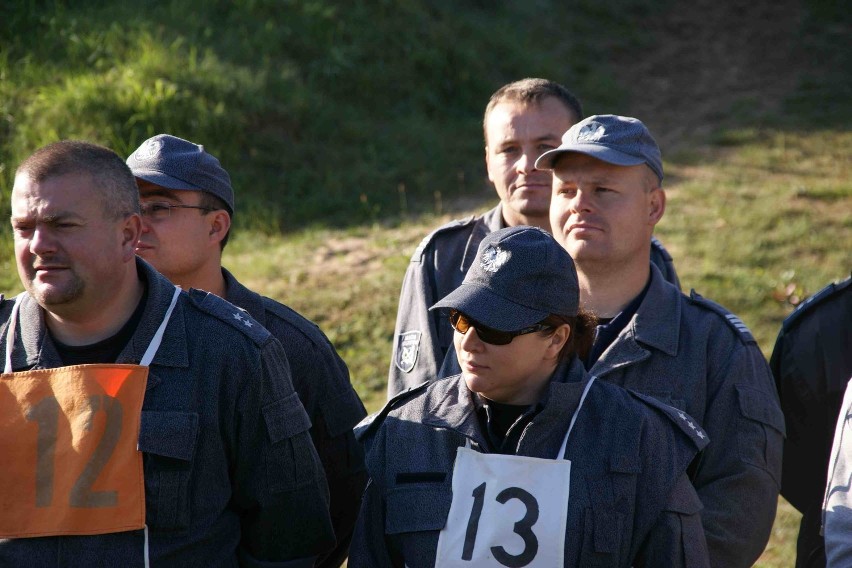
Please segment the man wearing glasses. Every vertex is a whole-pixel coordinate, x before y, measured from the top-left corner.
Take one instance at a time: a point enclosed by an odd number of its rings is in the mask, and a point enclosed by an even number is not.
[[[326,337],[317,326],[286,306],[247,289],[221,266],[221,255],[229,236],[234,208],[234,195],[229,176],[218,160],[201,146],[175,136],[160,134],[144,142],[126,161],[137,180],[142,204],[143,226],[136,253],[183,289],[198,288],[212,292],[246,311],[279,340],[287,356],[295,388],[309,415],[312,425],[310,432],[325,470],[331,496],[330,511],[338,545],[317,566],[339,566],[345,559],[366,478],[362,453],[351,430],[367,413],[350,383],[348,369]]]

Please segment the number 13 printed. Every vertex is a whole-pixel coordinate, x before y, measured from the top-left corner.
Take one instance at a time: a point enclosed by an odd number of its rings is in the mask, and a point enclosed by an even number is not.
[[[539,544],[536,536],[532,529],[539,517],[539,504],[535,497],[524,489],[517,487],[510,487],[501,491],[494,500],[503,505],[513,498],[519,500],[526,507],[524,516],[514,524],[514,532],[522,538],[524,543],[524,548],[522,552],[516,555],[508,554],[503,546],[493,546],[489,549],[499,563],[510,568],[520,568],[529,564],[534,560],[537,553]],[[466,531],[462,559],[466,561],[472,560],[478,530],[484,504],[486,485],[484,481],[472,491],[473,503]]]

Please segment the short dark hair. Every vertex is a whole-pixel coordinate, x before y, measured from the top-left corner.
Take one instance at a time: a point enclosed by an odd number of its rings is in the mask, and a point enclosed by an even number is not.
[[[488,117],[496,105],[505,102],[517,102],[525,104],[538,104],[546,98],[552,97],[558,100],[570,111],[575,115],[575,121],[583,119],[583,111],[581,103],[577,97],[563,86],[553,81],[539,78],[526,78],[502,86],[492,95],[485,109],[483,120],[483,129],[486,145],[488,144],[486,125]]]
[[[200,191],[199,205],[210,210],[224,210],[230,214],[228,205],[226,204],[224,200],[206,191]],[[223,238],[220,242],[220,250],[224,250],[230,236],[230,228]],[[203,209],[200,213],[204,214]]]
[[[542,332],[547,335],[552,335],[558,327],[567,323],[571,329],[569,337],[559,354],[559,360],[566,360],[576,355],[582,360],[586,358],[591,351],[594,341],[597,318],[592,314],[581,309],[576,316],[564,316],[553,314],[542,320],[540,324],[551,326],[551,328]]]
[[[37,150],[20,164],[16,171],[16,175],[26,175],[34,182],[39,183],[51,178],[72,174],[88,174],[94,182],[94,188],[101,197],[105,215],[118,219],[134,213],[140,213],[140,205],[138,189],[133,174],[122,158],[108,148],[85,141],[73,140],[64,140],[47,145]]]

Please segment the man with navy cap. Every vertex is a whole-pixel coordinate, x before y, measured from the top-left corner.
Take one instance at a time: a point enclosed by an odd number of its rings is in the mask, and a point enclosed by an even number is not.
[[[583,305],[601,319],[593,348],[585,362],[591,375],[652,396],[692,414],[709,435],[711,443],[691,466],[691,477],[705,508],[702,516],[713,566],[751,567],[766,546],[774,518],[779,490],[784,422],[769,369],[752,334],[734,314],[693,292],[688,297],[663,279],[657,268],[648,262],[650,236],[665,212],[666,196],[662,186],[663,168],[660,150],[644,123],[634,118],[603,114],[580,121],[564,134],[561,146],[540,156],[535,167],[554,170],[550,217],[554,235],[575,260]]]
[[[291,368],[294,386],[311,420],[311,436],[325,470],[331,496],[330,510],[338,546],[318,562],[318,566],[339,566],[345,559],[366,478],[362,452],[352,433],[352,427],[367,414],[351,384],[348,369],[319,327],[284,305],[247,289],[221,266],[221,254],[229,235],[234,207],[234,195],[229,176],[218,160],[200,145],[168,134],[160,134],[144,142],[127,160],[139,188],[142,203],[143,225],[137,253],[175,283],[185,288],[200,288],[214,293],[246,311],[281,342]]]

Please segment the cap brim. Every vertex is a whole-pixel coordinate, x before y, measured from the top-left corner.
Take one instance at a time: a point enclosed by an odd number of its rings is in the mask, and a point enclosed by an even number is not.
[[[544,153],[536,160],[535,167],[542,170],[552,170],[557,159],[563,155],[570,152],[583,154],[591,156],[611,164],[622,166],[632,166],[644,164],[645,160],[643,158],[630,155],[610,148],[595,144],[572,144],[569,146],[562,146]]]
[[[454,309],[463,313],[478,322],[486,326],[497,330],[511,332],[536,324],[546,318],[551,313],[530,308],[496,294],[490,289],[475,283],[462,283],[459,287],[434,305],[429,309]]]
[[[156,185],[169,189],[176,190],[185,190],[204,191],[204,189],[195,185],[179,179],[157,171],[135,169],[131,168],[132,173],[135,177]]]

